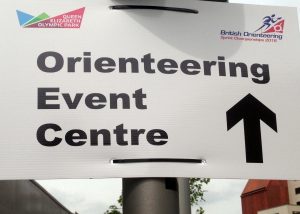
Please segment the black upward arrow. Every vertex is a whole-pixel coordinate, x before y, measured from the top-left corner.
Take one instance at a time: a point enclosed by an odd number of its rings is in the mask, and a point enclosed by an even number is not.
[[[246,163],[263,163],[263,156],[261,134],[261,132],[260,119],[276,132],[277,132],[277,127],[276,114],[273,112],[262,103],[249,93],[246,97],[245,97],[230,109],[226,112],[227,118],[227,130],[229,130],[234,126],[241,120],[243,119],[244,121],[245,144],[246,150]]]

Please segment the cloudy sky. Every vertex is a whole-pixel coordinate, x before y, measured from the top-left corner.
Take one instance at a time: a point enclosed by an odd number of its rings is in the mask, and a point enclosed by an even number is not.
[[[121,193],[121,179],[102,179],[100,180],[59,180],[39,181],[43,186],[68,208],[72,211],[76,211],[80,214],[103,214],[110,204],[114,204]],[[207,214],[219,214],[221,210],[226,210],[226,213],[235,214],[241,214],[241,208],[240,195],[246,183],[246,180],[219,180],[213,179],[206,188],[207,191],[206,196],[206,202],[200,204],[205,208]],[[235,3],[260,4],[267,5],[292,6],[298,7],[298,11],[300,11],[300,0],[230,0],[230,2]]]

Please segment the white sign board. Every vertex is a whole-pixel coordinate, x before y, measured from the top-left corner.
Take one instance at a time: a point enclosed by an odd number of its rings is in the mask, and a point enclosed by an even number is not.
[[[300,179],[299,165],[300,161],[300,91],[299,32],[296,9],[292,8],[203,2],[194,0],[140,1],[81,0],[75,1],[39,0],[5,0],[0,8],[1,19],[0,62],[1,129],[0,146],[0,179],[99,178],[110,177],[181,177],[242,178],[267,178]]]

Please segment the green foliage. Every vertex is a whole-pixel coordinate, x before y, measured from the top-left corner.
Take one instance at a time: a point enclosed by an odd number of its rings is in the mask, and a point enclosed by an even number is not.
[[[196,210],[196,214],[204,214],[204,209],[201,207]]]
[[[191,206],[198,206],[199,204],[199,202],[203,202],[205,201],[204,196],[204,192],[205,194],[206,190],[204,190],[203,186],[206,185],[210,182],[210,179],[206,178],[190,178],[190,182],[189,180],[190,186],[190,198]],[[201,207],[199,207],[196,212],[198,214],[204,214],[204,209]]]
[[[122,195],[120,196],[119,197],[118,201],[117,201],[120,206],[123,207],[123,199]]]
[[[115,205],[111,205],[109,208],[104,214],[122,214],[119,210],[122,208],[119,208]]]
[[[118,210],[122,210],[123,204],[123,200],[122,196],[119,196],[119,197],[118,201],[117,201],[120,207],[118,207],[115,205],[111,205],[109,208],[104,214],[122,214],[122,212]]]

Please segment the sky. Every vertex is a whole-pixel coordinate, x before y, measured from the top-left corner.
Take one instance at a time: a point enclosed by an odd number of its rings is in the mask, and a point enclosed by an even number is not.
[[[65,206],[73,212],[76,211],[80,214],[103,214],[110,205],[115,204],[122,190],[121,179],[91,179],[87,180],[51,180],[37,181]],[[235,214],[242,214],[240,196],[247,181],[246,180],[216,179],[212,179],[210,183],[205,188],[207,191],[205,195],[206,201],[200,204],[205,210],[207,214],[219,214],[221,210],[226,210],[226,213]],[[230,3],[238,3],[253,4],[268,5],[289,6],[298,7],[298,12],[300,12],[300,0],[230,0]],[[195,213],[195,207],[192,212]]]

